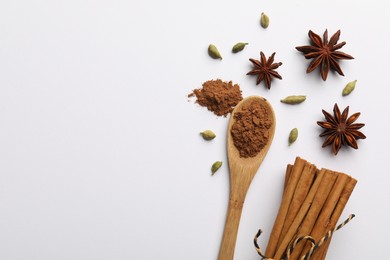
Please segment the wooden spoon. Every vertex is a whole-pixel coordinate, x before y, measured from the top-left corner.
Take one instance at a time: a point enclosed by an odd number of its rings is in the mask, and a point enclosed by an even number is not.
[[[268,151],[273,139],[275,128],[275,116],[272,107],[266,99],[258,96],[250,96],[241,101],[235,108],[232,113],[228,126],[227,137],[227,147],[230,177],[230,191],[228,209],[224,232],[218,259],[221,260],[231,260],[233,259],[237,235],[242,209],[246,195],[252,180],[261,164]],[[239,152],[233,142],[231,131],[232,126],[235,120],[234,116],[237,112],[241,111],[243,106],[248,106],[253,101],[259,102],[263,105],[269,108],[269,118],[272,122],[272,126],[269,130],[269,138],[267,143],[259,153],[255,157],[241,158]]]

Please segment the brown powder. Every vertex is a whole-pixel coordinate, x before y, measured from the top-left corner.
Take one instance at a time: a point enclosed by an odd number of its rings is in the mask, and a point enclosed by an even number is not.
[[[264,147],[267,143],[270,135],[269,130],[272,126],[272,122],[269,118],[270,113],[269,108],[256,101],[253,101],[246,107],[243,106],[241,111],[235,113],[234,117],[235,121],[232,126],[231,131],[233,142],[239,152],[240,156],[246,158],[251,157],[255,157]]]
[[[226,116],[231,113],[235,106],[243,99],[240,88],[238,84],[233,85],[231,81],[229,82],[224,82],[219,79],[215,80],[211,80],[207,81],[202,84],[202,88],[193,90],[194,91],[187,96],[190,97],[196,96],[197,100],[195,101],[200,105],[206,107],[210,111],[219,116]]]

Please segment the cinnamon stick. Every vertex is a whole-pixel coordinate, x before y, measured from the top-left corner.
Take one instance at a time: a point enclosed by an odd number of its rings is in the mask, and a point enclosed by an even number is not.
[[[337,174],[332,171],[325,170],[325,171],[322,183],[327,184],[325,185],[321,184],[317,191],[313,200],[313,202],[300,227],[297,234],[297,237],[304,236],[310,234],[320,213],[323,208],[325,201],[329,194],[337,178]],[[289,259],[291,260],[295,260],[299,259],[299,257],[305,245],[304,243],[299,243],[295,248]]]
[[[288,164],[286,168],[286,171],[284,185],[284,190],[285,192],[288,182],[288,181],[290,177],[293,167],[293,165],[289,164]]]
[[[316,170],[317,170],[316,166],[308,162],[306,162],[302,173],[296,188],[288,210],[287,216],[283,225],[282,231],[278,243],[278,247],[282,242],[291,225],[298,213],[312,185]]]
[[[334,211],[329,222],[328,228],[326,232],[336,226],[343,211],[353,191],[353,190],[357,183],[356,179],[353,178],[346,184]],[[325,259],[331,240],[331,236],[318,250],[318,251],[314,253],[311,259],[316,260],[321,260]]]
[[[282,231],[283,225],[285,221],[289,207],[299,180],[303,169],[306,162],[307,161],[300,158],[301,157],[296,157],[292,171],[288,180],[288,184],[283,195],[281,204],[276,218],[274,224],[269,240],[266,250],[266,256],[273,257],[276,251],[278,242]]]
[[[310,235],[316,242],[323,237],[329,228],[328,224],[333,212],[345,186],[351,179],[351,177],[345,174],[340,173],[336,173],[337,175],[337,179],[330,192],[330,194],[326,200],[322,210],[314,226]],[[310,248],[310,244],[307,242],[302,252],[300,258],[303,257]]]
[[[290,242],[295,236],[299,227],[306,215],[310,207],[313,202],[314,197],[320,185],[327,185],[327,179],[323,180],[325,170],[321,169],[317,175],[315,180],[299,211],[287,232],[284,237],[281,237],[282,241],[278,247],[276,252],[273,258],[276,259],[282,259],[283,256]]]

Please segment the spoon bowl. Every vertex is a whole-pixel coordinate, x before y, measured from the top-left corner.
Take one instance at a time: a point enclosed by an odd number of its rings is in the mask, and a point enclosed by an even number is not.
[[[256,173],[267,153],[272,142],[275,130],[275,116],[271,105],[266,99],[259,96],[250,96],[241,101],[235,108],[232,113],[229,122],[227,132],[227,147],[230,177],[230,191],[228,209],[224,232],[220,249],[218,260],[232,260],[234,256],[235,244],[242,210],[246,195],[250,185]],[[272,124],[268,130],[268,138],[263,148],[253,157],[241,157],[239,151],[234,144],[232,135],[231,133],[232,127],[236,120],[235,116],[237,112],[241,112],[243,108],[248,107],[253,102],[258,102],[262,107],[266,109],[268,118]]]

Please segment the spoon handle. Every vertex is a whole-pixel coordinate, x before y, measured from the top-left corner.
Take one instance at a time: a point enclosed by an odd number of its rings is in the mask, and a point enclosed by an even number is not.
[[[233,199],[231,195],[230,196],[229,203],[226,221],[221,246],[220,248],[218,260],[233,260],[238,229],[242,211],[243,203],[243,199]]]

